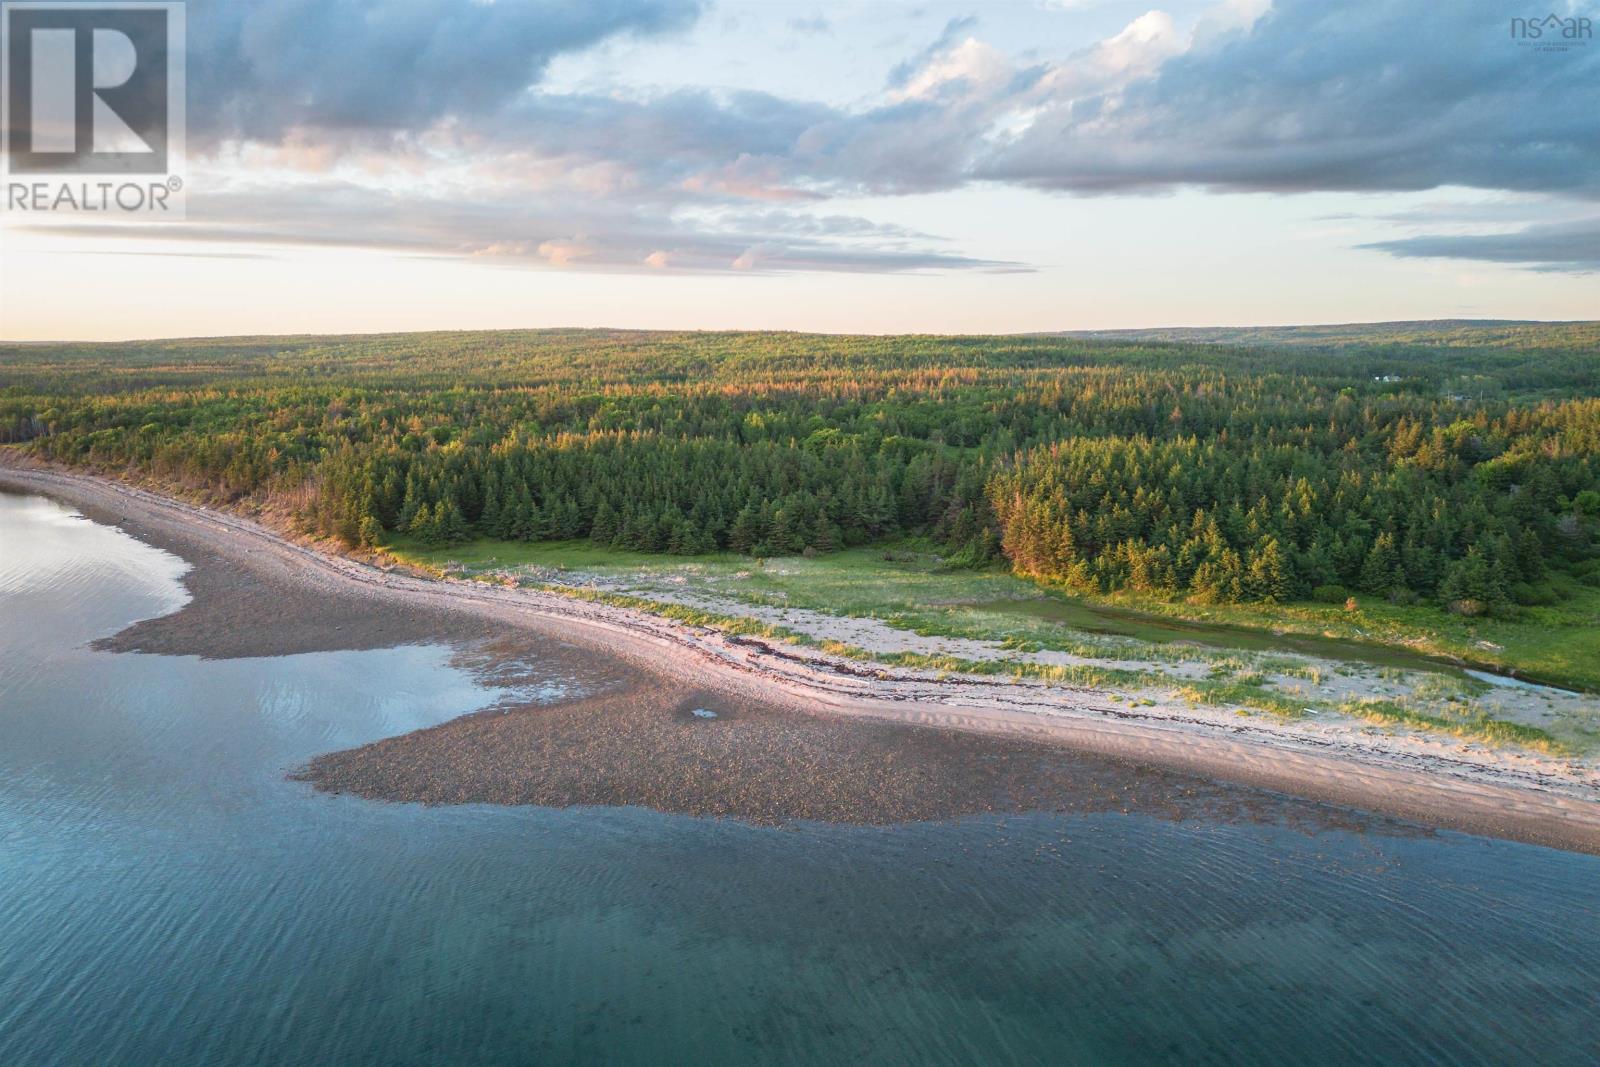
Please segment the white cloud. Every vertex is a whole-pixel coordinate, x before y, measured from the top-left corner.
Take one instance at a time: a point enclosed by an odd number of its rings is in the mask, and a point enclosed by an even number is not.
[[[578,260],[588,258],[596,252],[593,246],[586,242],[577,238],[563,238],[544,241],[537,246],[537,254],[555,266],[561,267],[569,265]]]
[[[953,252],[930,237],[845,225],[810,208],[825,198],[930,192],[988,183],[1081,194],[1124,194],[1196,186],[1233,191],[1415,190],[1445,185],[1600,199],[1600,156],[1590,91],[1600,77],[1600,46],[1529,62],[1511,54],[1497,0],[1459,0],[1449,17],[1431,20],[1429,47],[1417,47],[1415,27],[1426,0],[1278,0],[1222,0],[1186,30],[1162,10],[1148,10],[1105,39],[1067,56],[1009,55],[982,39],[975,19],[952,19],[932,42],[889,72],[882,91],[853,109],[744,90],[549,92],[527,84],[548,57],[596,37],[676,26],[696,9],[688,0],[611,0],[548,38],[521,14],[476,8],[467,19],[478,41],[509,37],[477,90],[458,87],[438,98],[381,99],[371,68],[431,51],[429,33],[398,23],[392,43],[292,33],[280,23],[292,0],[262,0],[217,33],[202,28],[193,41],[199,68],[225,66],[242,48],[256,58],[227,94],[195,101],[201,129],[230,131],[230,141],[202,140],[214,171],[193,184],[190,217],[215,233],[278,230],[288,242],[353,244],[525,259],[581,269],[646,270],[703,270],[754,269],[876,271],[1013,268]],[[426,10],[445,0],[331,0],[318,10],[328,28],[344,26],[356,8],[387,18],[411,3]],[[297,81],[289,59],[256,56],[262,43],[292,41],[313,73],[300,96],[280,92]],[[461,74],[465,60],[453,45],[429,70]],[[758,202],[788,205],[767,216],[751,211]],[[343,64],[356,68],[348,85],[331,76]],[[226,197],[230,178],[255,183]]]
[[[887,95],[892,102],[935,99],[947,91],[957,90],[972,95],[988,95],[1003,86],[1013,77],[1015,69],[1008,57],[991,46],[969,36],[959,43],[932,56],[900,85]]]

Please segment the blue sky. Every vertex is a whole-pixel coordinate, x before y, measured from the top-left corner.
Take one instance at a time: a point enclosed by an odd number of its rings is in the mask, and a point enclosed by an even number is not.
[[[6,226],[0,263],[0,336],[16,339],[559,325],[965,332],[1462,317],[1584,318],[1600,307],[1600,41],[1556,53],[1520,46],[1508,33],[1509,5],[1477,0],[1226,0],[1222,2],[750,3],[679,0],[190,0],[188,220],[177,224]],[[1595,4],[1556,2],[1558,14],[1596,16]]]

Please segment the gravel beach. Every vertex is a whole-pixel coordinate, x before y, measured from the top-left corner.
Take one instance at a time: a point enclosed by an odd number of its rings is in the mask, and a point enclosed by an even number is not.
[[[141,622],[99,644],[105,649],[228,658],[428,642],[453,644],[465,654],[546,659],[573,673],[602,652],[612,679],[603,690],[563,704],[504,706],[412,734],[320,758],[294,773],[324,790],[431,803],[632,804],[767,823],[806,819],[877,823],[944,818],[984,811],[1138,809],[1173,817],[1223,803],[1247,816],[1284,817],[1284,804],[1265,790],[1445,827],[1600,853],[1600,800],[1590,782],[1520,765],[1456,760],[1423,750],[1303,736],[1262,723],[1236,724],[1175,708],[1123,709],[1093,691],[992,679],[935,678],[909,671],[877,672],[808,652],[738,639],[611,606],[474,582],[445,582],[386,571],[303,544],[254,521],[72,471],[0,468],[0,487],[55,496],[189,562],[190,603],[170,616]],[[1313,822],[1367,817],[1297,803],[1287,805]],[[1255,787],[1247,791],[1218,787],[1214,780]]]

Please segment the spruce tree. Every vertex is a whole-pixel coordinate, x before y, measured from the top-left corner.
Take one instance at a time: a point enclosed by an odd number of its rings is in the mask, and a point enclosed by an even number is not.
[[[452,498],[447,502],[441,501],[435,512],[436,518],[437,542],[444,545],[455,545],[467,540],[469,533],[468,527],[460,508]]]

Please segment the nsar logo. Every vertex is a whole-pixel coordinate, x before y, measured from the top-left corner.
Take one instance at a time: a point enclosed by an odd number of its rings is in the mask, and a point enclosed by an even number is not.
[[[1593,38],[1593,26],[1591,18],[1582,16],[1564,17],[1552,13],[1546,16],[1527,18],[1515,17],[1510,20],[1510,37],[1520,44],[1533,46],[1540,51],[1566,51],[1584,45]]]

